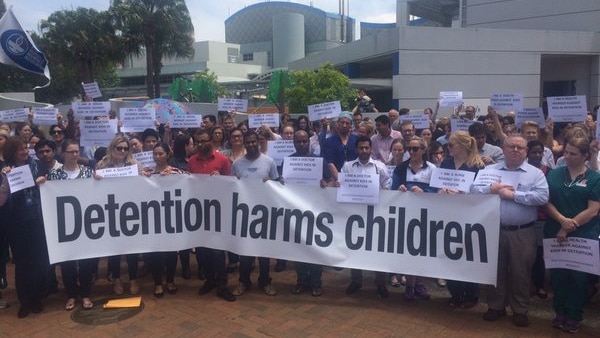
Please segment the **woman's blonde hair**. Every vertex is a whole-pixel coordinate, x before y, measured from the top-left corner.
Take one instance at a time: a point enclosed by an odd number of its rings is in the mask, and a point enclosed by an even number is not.
[[[110,143],[107,149],[106,155],[97,163],[96,168],[101,169],[114,167],[116,164],[112,154],[118,144],[123,142],[127,143],[127,147],[130,147],[129,143],[127,138],[123,136],[116,136]],[[126,165],[132,165],[138,163],[132,158],[131,151],[128,151],[126,157],[124,161]]]
[[[466,165],[470,167],[474,167],[481,168],[485,167],[485,164],[479,155],[479,151],[477,147],[476,140],[472,137],[465,131],[458,131],[453,133],[452,133],[449,139],[449,142],[465,147],[467,150],[467,154]]]

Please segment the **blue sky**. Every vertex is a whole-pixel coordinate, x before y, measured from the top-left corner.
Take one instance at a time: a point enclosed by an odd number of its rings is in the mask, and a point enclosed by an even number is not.
[[[224,22],[226,18],[243,8],[254,3],[267,2],[264,0],[186,0],[194,25],[196,41],[211,40],[224,41]],[[25,30],[30,31],[37,31],[37,27],[40,20],[45,19],[52,13],[56,11],[74,9],[78,7],[85,7],[100,10],[107,10],[111,0],[3,0],[8,7],[12,6],[15,15]],[[359,22],[375,22],[388,23],[395,22],[396,0],[350,0],[350,16],[357,20],[356,26],[358,31]],[[338,0],[294,0],[285,2],[292,2],[307,5],[311,4],[315,7],[333,13],[338,13]]]

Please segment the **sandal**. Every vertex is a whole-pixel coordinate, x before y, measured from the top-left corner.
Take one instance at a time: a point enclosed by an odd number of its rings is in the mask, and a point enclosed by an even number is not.
[[[89,309],[93,308],[94,305],[90,298],[88,298],[86,297],[82,299],[82,305],[84,309]]]
[[[74,298],[69,298],[66,303],[65,305],[65,309],[66,311],[70,311],[74,309],[76,305],[76,299]]]

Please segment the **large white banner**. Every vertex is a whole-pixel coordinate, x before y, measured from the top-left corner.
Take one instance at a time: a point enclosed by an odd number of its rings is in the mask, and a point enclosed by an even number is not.
[[[275,181],[241,180],[233,177],[198,175],[173,175],[150,177],[131,177],[97,180],[48,181],[41,186],[42,206],[51,263],[84,258],[157,251],[169,251],[201,246],[231,251],[242,255],[261,256],[336,266],[492,284],[496,281],[499,224],[499,199],[497,195],[452,195],[404,193],[397,191],[381,191],[379,205],[336,203],[336,188],[324,189],[302,185],[282,185]]]

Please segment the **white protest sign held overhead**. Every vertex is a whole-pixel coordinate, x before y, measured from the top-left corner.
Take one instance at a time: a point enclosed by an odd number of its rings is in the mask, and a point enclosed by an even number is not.
[[[43,125],[52,125],[57,123],[58,113],[58,108],[36,108],[38,107],[32,109],[33,113],[33,123]]]
[[[200,128],[202,123],[202,115],[196,114],[175,114],[171,116],[170,126],[173,128]]]
[[[81,132],[80,143],[82,146],[91,147],[107,147],[118,131],[118,126],[117,128],[118,121],[114,119],[109,120],[81,120],[79,123],[79,127]]]
[[[0,111],[0,121],[3,122],[22,122],[27,121],[29,112],[29,108],[20,108],[16,109],[6,110]]]
[[[246,99],[221,98],[218,98],[218,111],[230,111],[247,112],[248,108],[248,100]]]
[[[461,91],[443,91],[439,93],[439,101],[440,107],[455,107],[460,105],[463,104],[463,92]]]
[[[552,120],[554,122],[582,122],[586,121],[587,115],[587,107],[586,96],[583,95],[579,96],[571,96],[547,97],[548,111],[548,115]]]
[[[523,93],[497,93],[491,95],[490,100],[490,105],[497,110],[504,111],[515,111],[523,109]]]
[[[525,108],[521,110],[517,110],[515,114],[515,124],[517,128],[521,128],[524,122],[531,121],[538,123],[540,128],[545,128],[545,119],[543,113],[543,109],[540,107],[536,108]]]
[[[108,117],[110,113],[111,107],[111,103],[107,101],[89,102],[84,101],[80,102],[72,102],[71,106],[75,117],[81,119],[88,117]]]
[[[279,114],[275,113],[273,114],[248,114],[248,120],[249,128],[258,128],[263,125],[267,125],[269,127],[279,127],[280,121]]]
[[[122,123],[121,131],[126,132],[143,132],[144,130],[149,128],[154,129],[155,125],[156,114],[154,108],[120,108],[120,119]]]
[[[309,120],[312,121],[318,121],[324,118],[334,118],[339,116],[342,111],[340,101],[331,101],[333,102],[328,102],[311,105],[308,106]]]
[[[422,129],[429,128],[431,127],[429,117],[429,115],[425,114],[408,114],[404,115],[398,116],[402,124],[404,121],[411,121],[416,129]]]
[[[90,83],[83,83],[82,85],[84,89],[85,95],[93,99],[102,97],[102,94],[99,87],[97,82],[92,82]]]

